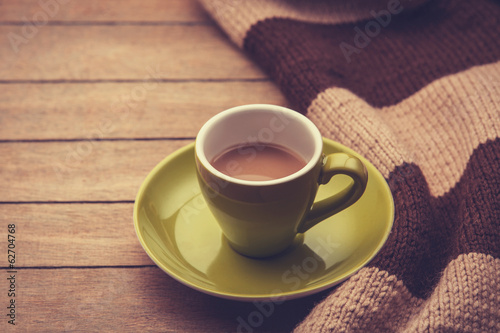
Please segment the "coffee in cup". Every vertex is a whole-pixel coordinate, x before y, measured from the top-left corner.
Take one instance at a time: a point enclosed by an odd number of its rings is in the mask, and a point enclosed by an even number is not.
[[[306,161],[298,154],[291,150],[285,147],[272,144],[261,144],[244,144],[231,147],[218,155],[210,162],[215,168],[229,176],[240,179],[253,181],[278,179],[292,174],[298,171],[306,165]],[[248,156],[245,152],[252,155]]]

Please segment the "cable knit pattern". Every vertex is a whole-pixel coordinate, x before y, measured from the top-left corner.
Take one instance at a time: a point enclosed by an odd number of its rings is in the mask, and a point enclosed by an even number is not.
[[[200,0],[232,40],[260,65],[278,85],[297,111],[307,115],[318,127],[323,135],[349,146],[370,160],[384,175],[392,191],[396,212],[393,229],[384,247],[370,263],[328,294],[295,328],[300,332],[500,332],[500,42],[500,2],[493,0],[368,1],[296,0]]]

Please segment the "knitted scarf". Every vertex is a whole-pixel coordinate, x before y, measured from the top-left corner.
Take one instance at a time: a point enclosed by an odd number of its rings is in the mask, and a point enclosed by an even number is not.
[[[300,332],[500,332],[500,2],[495,0],[353,0],[199,0],[232,40],[266,71],[281,89],[295,110],[307,115],[318,127],[323,135],[354,149],[373,163],[387,180],[394,198],[396,214],[393,229],[386,244],[374,260],[328,294],[295,329]]]

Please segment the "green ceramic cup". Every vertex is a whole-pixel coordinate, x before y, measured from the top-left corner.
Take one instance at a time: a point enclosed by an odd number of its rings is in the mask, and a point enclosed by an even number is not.
[[[195,156],[199,185],[206,202],[231,247],[239,253],[247,256],[260,258],[275,255],[285,250],[293,244],[298,235],[305,232],[316,224],[350,206],[362,196],[367,184],[368,174],[364,165],[358,158],[343,152],[324,156],[322,136],[317,128],[309,119],[295,111],[280,106],[261,104],[254,104],[232,108],[218,114],[212,118],[202,127],[197,136],[195,146]],[[306,165],[293,174],[278,179],[253,181],[234,178],[216,169],[209,161],[232,146],[256,144],[264,145],[270,144],[283,146],[305,158]],[[315,197],[319,186],[335,180],[335,175],[346,175],[353,180],[345,189],[325,199],[315,202]]]

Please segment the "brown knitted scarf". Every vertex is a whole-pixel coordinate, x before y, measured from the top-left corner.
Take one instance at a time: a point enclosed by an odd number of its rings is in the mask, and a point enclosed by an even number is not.
[[[233,41],[255,60],[281,88],[293,107],[313,120],[325,136],[352,148],[370,160],[382,173],[390,186],[395,201],[396,215],[392,232],[385,246],[372,262],[330,293],[295,329],[299,332],[500,332],[500,2],[493,0],[468,1],[464,0],[374,0],[201,0],[204,6]]]

